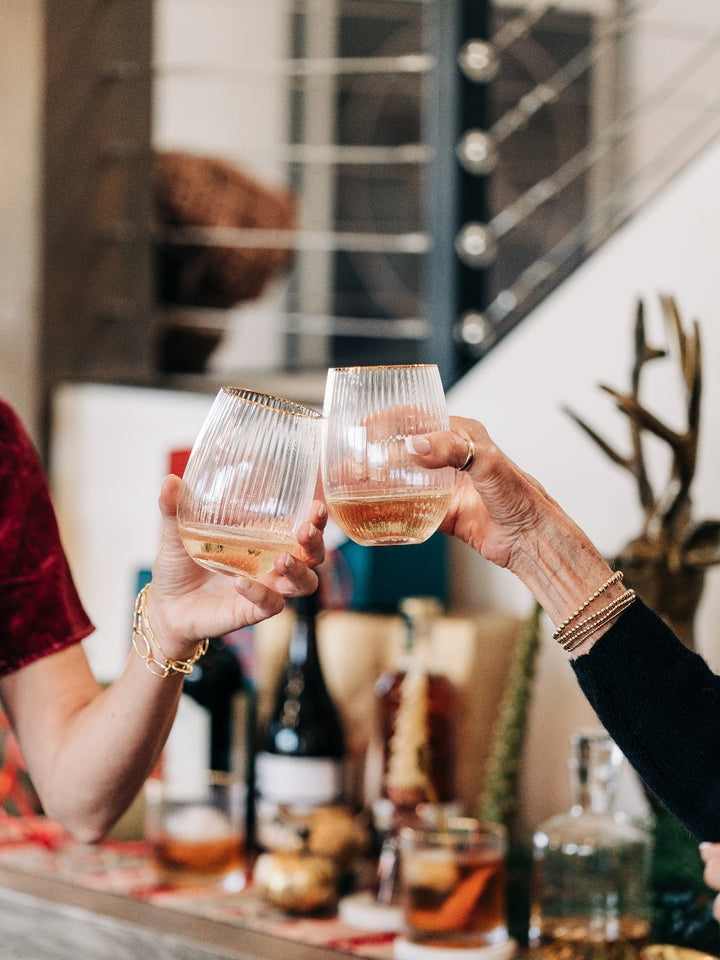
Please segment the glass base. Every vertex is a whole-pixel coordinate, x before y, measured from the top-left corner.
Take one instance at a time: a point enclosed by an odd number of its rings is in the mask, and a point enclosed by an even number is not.
[[[394,960],[509,960],[516,955],[518,944],[514,939],[510,938],[502,943],[481,947],[464,948],[460,947],[437,947],[425,945],[410,941],[401,936],[394,941],[393,948]]]
[[[340,919],[350,925],[360,929],[384,932],[398,932],[402,926],[402,909],[398,906],[389,905],[378,903],[370,893],[361,892],[344,897],[339,901],[338,910]]]

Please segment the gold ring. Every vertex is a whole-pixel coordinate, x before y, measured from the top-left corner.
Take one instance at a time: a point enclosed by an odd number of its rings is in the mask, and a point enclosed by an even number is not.
[[[475,448],[472,440],[468,438],[467,440],[468,446],[467,455],[462,465],[457,468],[460,472],[464,472],[468,470],[473,463],[475,456]]]

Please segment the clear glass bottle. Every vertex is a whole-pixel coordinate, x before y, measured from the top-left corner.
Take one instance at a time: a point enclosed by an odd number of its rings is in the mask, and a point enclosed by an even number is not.
[[[571,736],[572,753],[570,761],[574,801],[570,811],[550,818],[539,827],[533,838],[533,885],[529,937],[530,945],[540,952],[544,960],[636,960],[641,947],[648,942],[650,931],[649,877],[652,843],[650,833],[641,825],[615,809],[619,775],[624,759],[618,747],[604,730],[579,730]]]

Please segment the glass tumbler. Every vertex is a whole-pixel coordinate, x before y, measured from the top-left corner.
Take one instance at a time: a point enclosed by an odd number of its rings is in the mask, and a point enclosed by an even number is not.
[[[473,950],[508,944],[506,913],[506,859],[507,837],[504,827],[470,818],[450,818],[445,826],[431,825],[404,828],[400,833],[403,930],[406,941],[426,947]]]
[[[187,774],[171,781],[150,777],[145,783],[145,836],[149,843],[158,872],[172,884],[184,885],[189,882],[216,881],[228,889],[240,889],[244,884],[244,836],[246,787],[230,773],[220,771],[198,771],[193,775]]]
[[[350,539],[362,545],[393,545],[422,543],[436,531],[446,512],[455,481],[455,470],[449,467],[430,470],[418,465],[406,449],[407,436],[449,429],[449,421],[444,393],[436,364],[334,367],[328,371],[324,403],[325,428],[321,467],[324,494],[330,515]]]
[[[194,444],[183,478],[178,505],[178,529],[186,550],[195,561],[210,570],[256,578],[270,571],[277,553],[293,551],[297,546],[296,532],[307,517],[315,492],[320,454],[322,418],[316,410],[293,401],[235,387],[223,387],[219,392]]]

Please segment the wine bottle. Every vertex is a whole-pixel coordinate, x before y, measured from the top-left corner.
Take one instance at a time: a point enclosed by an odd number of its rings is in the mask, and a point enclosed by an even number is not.
[[[245,687],[242,667],[238,657],[222,638],[211,638],[207,653],[195,666],[192,673],[185,677],[182,693],[190,697],[209,713],[209,730],[208,761],[210,769],[218,771],[230,771],[232,767],[234,712],[238,707],[238,694],[243,694]]]
[[[319,657],[316,631],[319,600],[317,593],[294,600],[295,616],[287,658],[278,683],[270,716],[261,736],[256,757],[255,783],[256,789],[256,834],[258,844],[267,850],[291,846],[303,814],[315,807],[336,803],[342,801],[345,746],[344,736],[339,714],[327,688]]]

